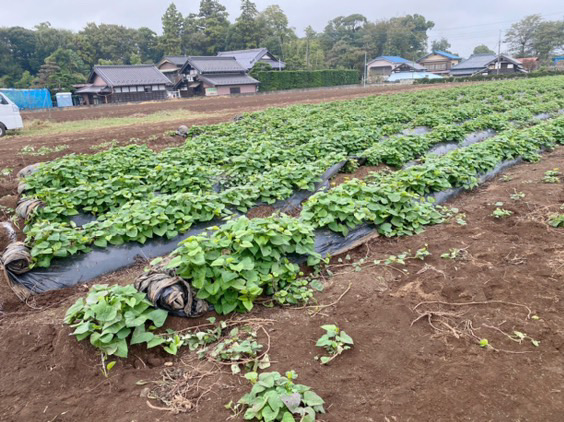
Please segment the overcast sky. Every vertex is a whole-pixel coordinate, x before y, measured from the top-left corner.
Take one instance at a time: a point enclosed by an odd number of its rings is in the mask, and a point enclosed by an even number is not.
[[[468,57],[475,45],[483,43],[496,50],[500,30],[505,30],[514,22],[529,14],[540,14],[549,20],[562,19],[564,12],[564,4],[557,0],[476,0],[464,1],[442,0],[398,0],[386,1],[352,0],[341,1],[325,0],[254,0],[260,10],[271,4],[279,4],[287,14],[290,24],[301,36],[305,27],[310,24],[318,31],[322,31],[327,22],[337,16],[361,13],[371,20],[378,20],[408,14],[418,13],[435,22],[435,27],[430,33],[430,41],[445,36],[451,43],[453,51]],[[31,28],[40,22],[49,21],[53,26],[78,31],[88,22],[120,24],[131,27],[147,26],[160,34],[161,30],[160,19],[171,0],[0,0],[0,26],[20,26]],[[183,15],[197,11],[200,0],[176,0],[176,5]],[[221,0],[228,10],[232,21],[239,15],[240,0]]]

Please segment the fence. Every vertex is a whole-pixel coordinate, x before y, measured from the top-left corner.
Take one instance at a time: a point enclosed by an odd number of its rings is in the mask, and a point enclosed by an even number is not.
[[[5,95],[21,109],[25,110],[38,109],[52,108],[53,106],[51,95],[48,89],[0,89],[0,91]]]

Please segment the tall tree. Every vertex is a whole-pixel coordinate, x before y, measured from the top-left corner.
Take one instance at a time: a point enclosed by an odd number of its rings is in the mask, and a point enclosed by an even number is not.
[[[39,84],[52,90],[57,91],[68,91],[72,89],[74,84],[80,83],[84,83],[89,70],[88,67],[74,50],[59,48],[54,53],[47,57],[39,72]]]
[[[257,19],[259,15],[256,4],[249,0],[242,0],[241,5],[241,13],[229,30],[228,37],[228,48],[233,49],[247,49],[258,48],[261,43],[261,29],[260,24]]]
[[[135,41],[137,45],[137,49],[136,54],[140,57],[141,63],[155,63],[159,61],[163,54],[163,52],[160,48],[158,42],[158,37],[156,33],[147,27],[141,27],[136,32],[136,37]]]
[[[383,49],[385,54],[401,56],[411,60],[415,60],[425,53],[428,37],[426,32],[434,27],[434,23],[425,19],[422,15],[415,14],[402,17],[390,19],[386,42]]]
[[[431,47],[431,51],[439,51],[450,52],[449,50],[451,47],[451,45],[446,38],[442,37],[440,40],[436,40],[432,41]]]
[[[487,46],[483,44],[482,44],[475,47],[472,54],[497,54]]]
[[[538,29],[542,21],[541,15],[531,15],[524,18],[520,21],[512,25],[505,35],[505,42],[509,44],[510,50],[512,53],[518,57],[525,57],[531,55],[533,52],[533,46],[534,34]]]
[[[271,5],[259,14],[258,19],[259,26],[263,32],[261,47],[266,47],[274,54],[284,59],[286,55],[288,44],[291,40],[296,39],[296,35],[293,30],[288,25],[288,19],[282,9],[277,5]]]
[[[174,3],[171,3],[165,12],[161,19],[162,23],[163,34],[160,39],[160,46],[165,55],[178,55],[182,54],[182,39],[184,23],[184,19],[181,13],[177,9]]]
[[[534,33],[531,44],[534,52],[542,61],[547,61],[551,55],[559,51],[564,51],[564,20],[559,21],[549,21],[541,22]]]
[[[216,0],[201,0],[199,14],[192,13],[185,18],[183,42],[186,51],[193,55],[215,55],[218,51],[225,50],[227,35],[230,25],[226,8]]]
[[[83,61],[90,66],[100,63],[100,60],[108,61],[114,64],[129,64],[131,56],[138,53],[136,41],[136,30],[119,25],[88,23],[83,30],[79,32],[77,38],[78,52]]]

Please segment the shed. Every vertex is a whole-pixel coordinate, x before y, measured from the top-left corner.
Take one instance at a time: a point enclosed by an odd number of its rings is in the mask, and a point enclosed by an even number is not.
[[[72,94],[69,92],[60,92],[62,93],[58,93],[54,96],[56,97],[57,107],[72,107],[73,105]]]
[[[167,86],[172,85],[169,79],[153,65],[117,65],[113,66],[94,66],[94,67],[88,79],[88,84],[76,91],[75,94],[81,95],[85,104],[113,103],[158,100],[162,100],[168,97],[167,90]]]

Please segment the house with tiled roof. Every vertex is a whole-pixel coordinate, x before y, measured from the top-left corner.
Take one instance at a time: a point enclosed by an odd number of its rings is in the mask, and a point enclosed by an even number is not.
[[[426,71],[426,68],[414,62],[398,56],[379,56],[367,63],[367,78],[369,82],[379,82],[388,78],[392,73],[403,72],[422,72]]]
[[[462,61],[457,65],[452,67],[450,71],[450,75],[456,77],[468,77],[477,75],[481,75],[485,76],[495,74],[524,73],[528,73],[521,62],[511,57],[503,54],[499,55],[493,54],[474,54],[467,59]]]
[[[209,96],[243,94],[252,94],[257,92],[259,83],[260,82],[248,75],[247,67],[242,66],[233,56],[189,56],[187,61],[180,70],[181,78],[175,85],[174,89],[179,90],[182,97],[188,97],[200,95]]]
[[[416,62],[425,67],[429,72],[440,75],[448,74],[451,68],[459,64],[462,58],[454,54],[439,50],[433,50],[431,53],[423,57]]]
[[[221,57],[234,57],[238,62],[240,64],[249,71],[253,68],[254,65],[260,62],[270,65],[273,70],[282,70],[286,67],[285,63],[276,57],[265,48],[256,48],[258,49],[238,50],[219,52],[217,55]]]
[[[83,85],[74,93],[81,96],[84,104],[98,104],[128,102],[158,100],[166,99],[168,97],[167,88],[172,85],[169,79],[157,69],[155,65],[117,65],[105,66],[94,66],[86,84]]]
[[[179,71],[186,62],[189,56],[164,56],[161,60],[157,65],[157,68],[174,84],[178,82],[180,75]]]

